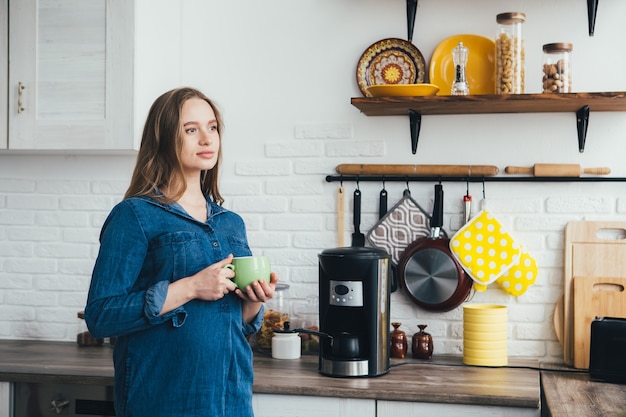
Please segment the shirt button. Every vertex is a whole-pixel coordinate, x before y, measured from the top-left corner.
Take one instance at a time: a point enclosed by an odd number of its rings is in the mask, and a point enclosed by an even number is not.
[[[219,245],[219,243],[217,242],[213,242],[213,247],[218,247]]]

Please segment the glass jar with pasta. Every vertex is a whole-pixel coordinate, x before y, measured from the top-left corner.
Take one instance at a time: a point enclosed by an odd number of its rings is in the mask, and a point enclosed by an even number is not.
[[[271,340],[274,335],[274,330],[282,330],[284,327],[284,323],[290,321],[291,311],[291,303],[289,297],[289,284],[279,283],[276,285],[274,298],[265,302],[265,307],[263,323],[256,335],[256,343],[259,348],[266,349],[271,349]]]
[[[495,92],[498,94],[523,94],[525,91],[525,57],[524,42],[522,34],[522,25],[526,18],[526,14],[519,12],[510,12],[498,14],[496,19],[498,26],[495,43],[496,43],[496,63]]]

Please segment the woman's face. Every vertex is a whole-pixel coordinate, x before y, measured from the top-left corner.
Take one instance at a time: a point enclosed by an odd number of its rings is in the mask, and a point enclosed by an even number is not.
[[[212,107],[205,101],[199,98],[191,98],[183,104],[181,115],[182,132],[182,149],[181,160],[184,170],[187,175],[193,175],[198,174],[203,170],[210,170],[216,166],[220,144],[220,139],[216,117]]]

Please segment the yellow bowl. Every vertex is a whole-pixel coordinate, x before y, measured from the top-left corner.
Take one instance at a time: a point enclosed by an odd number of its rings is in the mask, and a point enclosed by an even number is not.
[[[507,340],[508,336],[507,337],[507,332],[503,331],[499,332],[478,332],[474,331],[464,330],[463,335],[464,340],[483,341],[494,341]]]
[[[433,84],[421,83],[416,84],[383,84],[373,85],[366,88],[367,93],[373,97],[390,96],[434,96],[439,91],[439,87]]]
[[[495,333],[502,334],[507,334],[508,330],[507,323],[465,323],[464,321],[463,326],[464,331],[475,332]]]
[[[478,339],[474,340],[465,338],[463,341],[463,345],[464,351],[468,349],[473,350],[507,350],[507,339],[495,340],[482,340]]]

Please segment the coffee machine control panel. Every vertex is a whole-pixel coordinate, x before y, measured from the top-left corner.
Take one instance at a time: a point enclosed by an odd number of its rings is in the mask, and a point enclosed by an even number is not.
[[[330,280],[330,297],[329,304],[335,306],[358,307],[363,307],[363,281],[340,281]]]

